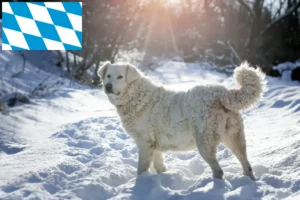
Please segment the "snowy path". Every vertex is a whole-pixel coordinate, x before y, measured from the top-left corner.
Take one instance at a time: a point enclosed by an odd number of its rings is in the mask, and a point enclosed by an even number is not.
[[[116,114],[100,90],[71,90],[65,91],[67,95],[56,98],[38,101],[39,110],[35,105],[13,108],[10,115],[0,115],[0,120],[5,123],[0,125],[0,129],[20,133],[24,145],[15,151],[0,154],[0,199],[98,199],[227,199],[282,199],[289,196],[300,194],[300,86],[295,83],[288,83],[269,78],[269,88],[262,102],[255,108],[244,113],[249,158],[258,181],[254,182],[242,175],[242,170],[237,160],[228,149],[221,144],[218,148],[218,159],[225,173],[225,180],[212,179],[210,169],[196,151],[177,153],[166,153],[165,158],[169,171],[162,174],[156,174],[153,168],[150,173],[136,177],[137,159],[137,150],[133,141],[122,129]],[[234,88],[235,83],[225,75],[214,72],[194,64],[186,65],[179,63],[168,62],[153,75],[155,79],[170,85],[175,90],[186,89],[198,83],[202,84],[219,82]],[[18,121],[13,130],[10,123],[13,119]],[[12,142],[8,138],[4,142]]]

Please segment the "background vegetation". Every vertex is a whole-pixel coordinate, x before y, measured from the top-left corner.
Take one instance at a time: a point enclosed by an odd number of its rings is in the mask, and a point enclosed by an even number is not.
[[[141,52],[140,65],[151,65],[153,56],[161,58],[180,59],[187,62],[207,61],[219,66],[236,65],[247,59],[251,64],[261,66],[267,74],[276,75],[270,66],[287,61],[295,61],[300,58],[300,0],[100,0],[83,0],[83,50],[67,52],[66,57],[61,52],[57,52],[62,61],[66,61],[66,70],[79,80],[83,79],[89,69],[97,70],[101,61],[109,60],[113,62],[122,58],[123,52]],[[98,83],[95,77],[94,84]]]

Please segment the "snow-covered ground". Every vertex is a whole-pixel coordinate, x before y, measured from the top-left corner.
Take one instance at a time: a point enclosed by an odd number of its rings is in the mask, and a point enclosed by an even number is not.
[[[115,111],[100,88],[92,89],[82,86],[63,78],[59,77],[59,73],[48,71],[35,63],[26,63],[25,73],[12,77],[21,68],[23,60],[16,52],[0,52],[0,59],[1,63],[0,70],[1,77],[0,88],[4,88],[8,91],[17,91],[32,95],[31,103],[10,108],[0,114],[0,199],[144,199],[270,199],[300,199],[300,85],[296,82],[286,82],[272,78],[268,78],[268,89],[263,100],[255,108],[243,112],[245,123],[249,158],[258,181],[254,182],[243,176],[240,164],[230,151],[220,144],[217,156],[225,173],[225,180],[213,179],[210,168],[199,155],[197,150],[179,153],[169,153],[165,155],[168,171],[162,174],[156,174],[154,168],[148,173],[136,177],[137,159],[137,149],[132,139],[122,130],[119,120]],[[220,83],[232,88],[237,86],[232,77],[218,72],[206,64],[189,64],[169,61],[155,71],[149,74],[154,80],[168,85],[175,90],[185,90],[197,84]],[[32,94],[32,89],[42,82],[46,89],[40,89],[40,93]]]
[[[278,70],[281,75],[281,79],[283,80],[290,81],[291,79],[292,70],[293,70],[300,66],[300,59],[297,60],[297,61],[293,63],[294,62],[287,62],[281,63],[276,66],[273,66],[273,69]]]

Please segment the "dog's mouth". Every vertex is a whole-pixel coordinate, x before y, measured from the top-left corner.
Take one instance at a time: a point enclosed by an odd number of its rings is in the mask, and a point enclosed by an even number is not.
[[[107,95],[114,95],[118,96],[122,93],[119,92],[115,93],[112,91],[105,91]]]

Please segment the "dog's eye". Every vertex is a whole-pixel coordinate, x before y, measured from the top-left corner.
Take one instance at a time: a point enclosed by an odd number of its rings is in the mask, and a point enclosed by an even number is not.
[[[107,77],[108,78],[110,78],[112,76],[108,74]]]
[[[118,79],[122,79],[124,77],[121,75],[116,78]]]

